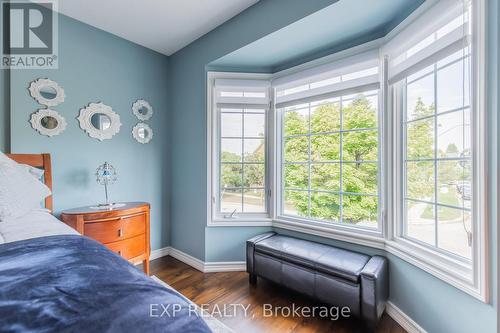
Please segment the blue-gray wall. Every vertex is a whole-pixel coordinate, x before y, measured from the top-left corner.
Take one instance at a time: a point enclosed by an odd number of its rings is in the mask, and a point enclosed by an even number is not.
[[[168,180],[168,158],[166,154],[168,134],[167,109],[167,94],[168,58],[160,54],[60,14],[59,19],[59,70],[11,70],[10,85],[10,131],[11,151],[17,153],[30,153],[47,152],[52,154],[54,185],[54,202],[56,212],[66,208],[99,203],[104,200],[104,188],[96,183],[94,173],[97,166],[107,161],[116,167],[118,174],[118,182],[110,188],[111,199],[117,201],[146,201],[151,203],[151,245],[153,250],[169,245]],[[51,138],[40,135],[31,128],[29,123],[30,115],[41,107],[29,94],[28,87],[31,81],[38,78],[49,78],[56,81],[65,89],[66,102],[52,108],[66,118],[68,125],[63,134]],[[110,140],[100,141],[89,137],[80,128],[76,119],[80,109],[89,103],[99,101],[109,105],[120,115],[122,124],[120,132]],[[153,127],[154,137],[150,144],[142,145],[134,140],[131,133],[133,126],[139,121],[131,112],[132,103],[139,98],[147,99],[154,108],[154,115],[148,123]]]
[[[0,151],[8,151],[10,144],[10,113],[8,112],[9,108],[10,98],[9,90],[10,86],[9,83],[9,79],[10,71],[6,70],[0,69]]]
[[[313,1],[293,0],[275,0],[271,1],[261,1],[171,56],[169,60],[169,157],[171,170],[170,177],[172,193],[170,204],[171,232],[172,246],[203,260],[206,260],[205,245],[205,235],[207,204],[206,176],[206,66],[216,59],[256,40],[332,3],[337,0],[317,0]],[[240,245],[246,234],[235,238]],[[213,233],[222,232],[218,230]]]
[[[207,198],[206,141],[206,71],[211,62],[295,20],[297,16],[288,16],[299,12],[288,7],[299,5],[296,1],[287,2],[285,12],[282,1],[262,1],[170,57],[169,68],[169,111],[170,135],[169,156],[171,163],[171,190],[176,193],[171,198],[171,224],[172,246],[205,261],[235,261],[244,260],[244,241],[253,235],[269,229],[258,227],[206,227]],[[496,192],[497,152],[496,135],[498,124],[496,119],[490,123],[490,157],[489,166],[492,173],[490,195],[490,275],[492,304],[485,304],[397,257],[386,253],[390,261],[391,287],[391,301],[429,332],[496,332],[497,328],[497,254],[497,197]],[[498,36],[498,0],[490,0],[488,42],[490,55],[489,68],[494,70],[489,72],[490,96],[498,94],[497,86]],[[374,249],[312,236],[280,230],[280,232],[352,249],[370,254],[383,252]],[[489,116],[496,116],[497,106],[494,97],[490,97]],[[304,0],[300,5],[307,6]],[[239,68],[230,68],[235,72]],[[303,10],[303,15],[309,11]]]

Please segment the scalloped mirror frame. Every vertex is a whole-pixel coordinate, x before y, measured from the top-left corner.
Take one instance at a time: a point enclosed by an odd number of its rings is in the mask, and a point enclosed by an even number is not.
[[[52,107],[61,104],[65,99],[65,92],[63,88],[56,82],[49,79],[40,78],[31,82],[28,89],[32,97],[40,104],[44,105],[48,107]],[[48,87],[53,88],[56,92],[56,96],[52,99],[48,99],[42,96],[40,92],[42,87]]]
[[[133,103],[132,108],[133,113],[139,120],[144,121],[148,120],[152,117],[153,113],[153,109],[149,102],[146,101],[146,100],[140,99]],[[145,115],[140,113],[139,110],[143,107],[144,107],[149,111]]]
[[[48,136],[50,137],[58,135],[63,132],[66,128],[67,124],[64,118],[57,113],[59,112],[49,109],[40,109],[31,115],[30,121],[32,128],[39,132],[42,135]],[[45,128],[42,124],[42,119],[45,117],[54,117],[57,121],[57,126],[52,129]]]
[[[111,139],[115,134],[119,133],[122,124],[120,120],[120,116],[115,112],[113,111],[111,107],[101,102],[96,103],[90,103],[87,107],[80,109],[80,113],[77,118],[80,124],[80,128],[86,132],[89,136],[96,139],[100,141]],[[93,115],[99,113],[101,113],[109,117],[110,121],[110,127],[104,130],[100,130],[96,128],[92,125],[91,119]]]
[[[150,142],[152,140],[153,136],[153,131],[151,127],[148,124],[140,122],[135,125],[132,131],[133,136],[135,140],[142,144],[146,144]],[[146,130],[149,134],[147,137],[143,138],[139,135],[139,131],[141,128]]]

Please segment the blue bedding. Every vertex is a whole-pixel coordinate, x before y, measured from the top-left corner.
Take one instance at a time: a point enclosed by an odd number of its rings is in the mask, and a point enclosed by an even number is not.
[[[96,242],[88,238],[75,235],[43,237],[9,243],[0,245],[0,332],[148,332],[211,332],[204,321],[194,313],[192,307],[176,292],[159,285],[126,261]],[[175,318],[173,309],[175,303]]]

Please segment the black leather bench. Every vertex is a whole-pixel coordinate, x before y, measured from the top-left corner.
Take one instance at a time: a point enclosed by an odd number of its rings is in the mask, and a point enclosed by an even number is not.
[[[364,320],[368,330],[374,330],[384,310],[389,291],[388,280],[388,264],[386,258],[379,256],[371,256],[314,242],[281,235],[271,232],[256,236],[247,241],[247,271],[250,275],[250,283],[255,284],[258,276],[272,281],[331,305],[338,306],[346,306],[350,308],[351,314]]]

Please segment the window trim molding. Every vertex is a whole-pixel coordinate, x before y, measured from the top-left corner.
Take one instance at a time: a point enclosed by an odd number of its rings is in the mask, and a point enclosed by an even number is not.
[[[473,104],[477,111],[472,121],[475,154],[473,160],[475,173],[472,178],[476,183],[473,194],[476,201],[477,222],[475,226],[473,243],[478,244],[472,260],[472,279],[467,279],[462,273],[468,271],[457,260],[397,236],[401,225],[395,209],[399,200],[395,191],[398,185],[397,176],[400,171],[395,167],[394,158],[398,151],[393,143],[399,123],[395,116],[393,93],[387,79],[388,73],[387,59],[383,57],[383,46],[423,12],[438,1],[432,1],[423,5],[383,38],[273,74],[257,74],[207,71],[207,210],[207,227],[235,227],[264,226],[289,230],[382,250],[434,276],[485,303],[490,303],[489,269],[490,261],[488,233],[488,171],[487,94],[486,33],[488,21],[486,0],[472,1],[473,15],[473,52],[474,56],[472,81],[477,83],[473,86]],[[363,229],[341,225],[307,221],[302,219],[279,215],[280,184],[275,180],[279,174],[276,152],[277,137],[280,132],[279,124],[272,99],[268,123],[269,154],[268,159],[269,171],[269,188],[272,194],[269,200],[269,218],[252,219],[246,218],[228,221],[213,218],[213,210],[212,200],[214,193],[212,184],[213,164],[212,144],[214,139],[212,131],[213,117],[213,100],[212,96],[213,80],[217,78],[274,79],[289,75],[300,71],[378,48],[381,54],[379,107],[383,116],[379,127],[379,138],[382,151],[379,158],[393,163],[380,163],[381,177],[379,185],[380,193],[380,229],[373,232],[367,232]]]
[[[222,218],[217,215],[216,195],[218,194],[218,188],[215,182],[218,178],[216,173],[218,169],[216,165],[218,162],[216,159],[217,155],[213,148],[218,146],[216,142],[218,138],[216,131],[214,129],[218,128],[217,106],[213,95],[216,79],[242,79],[271,80],[272,74],[223,72],[207,71],[206,81],[207,91],[206,99],[207,103],[206,107],[207,133],[207,211],[207,227],[234,226],[270,226],[272,213],[271,204],[271,200],[267,199],[268,213],[257,213],[237,214],[243,217],[230,220]],[[266,193],[273,183],[271,173],[266,170],[266,179],[269,184],[266,184]],[[269,156],[272,155],[271,149],[266,149],[266,164],[270,166]],[[268,119],[266,119],[266,128],[268,136],[270,127]],[[269,109],[267,113],[271,114],[273,110]],[[266,137],[266,141],[270,140]],[[269,143],[265,144],[269,147]]]

